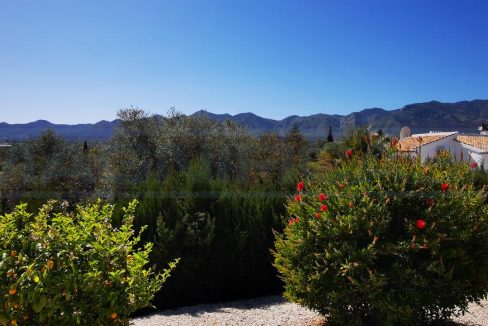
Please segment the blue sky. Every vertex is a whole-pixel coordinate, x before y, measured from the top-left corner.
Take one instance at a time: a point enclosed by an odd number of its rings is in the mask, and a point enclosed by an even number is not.
[[[58,123],[78,123],[114,119],[118,109],[133,105],[154,113],[166,113],[171,106],[187,114],[202,109],[217,113],[253,112],[265,117],[279,119],[293,114],[306,115],[318,113],[345,114],[368,107],[399,108],[406,104],[434,100],[449,102],[467,99],[488,99],[488,0],[355,0],[295,0],[176,0],[172,1],[46,0],[0,0],[0,122],[26,122],[42,118]]]

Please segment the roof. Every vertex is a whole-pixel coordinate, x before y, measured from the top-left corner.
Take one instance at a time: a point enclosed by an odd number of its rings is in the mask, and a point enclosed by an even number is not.
[[[478,135],[458,135],[456,139],[458,141],[463,144],[471,146],[479,149],[483,151],[488,151],[488,136]]]
[[[400,139],[397,145],[398,150],[404,152],[412,152],[421,146],[435,142],[445,138],[456,133],[454,132],[452,133],[445,133],[435,134],[431,135],[427,134],[412,135],[411,137],[403,138],[405,139]]]

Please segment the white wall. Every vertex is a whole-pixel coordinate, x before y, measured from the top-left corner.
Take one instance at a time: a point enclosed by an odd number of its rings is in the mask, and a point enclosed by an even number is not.
[[[467,145],[461,143],[456,141],[457,146],[453,146],[452,152],[455,156],[458,161],[462,160],[468,162],[476,162],[479,166],[483,165],[485,170],[488,171],[488,154],[483,154],[479,153],[479,149],[477,149],[471,146]]]
[[[453,152],[453,148],[458,142],[454,141],[458,133],[453,134],[448,136],[440,140],[421,146],[420,153],[422,162],[425,162],[429,158],[436,158],[437,154],[440,149],[449,151]],[[418,135],[414,135],[411,137],[417,137],[422,135],[420,134]]]
[[[423,163],[429,158],[435,158],[437,154],[440,149],[446,150],[452,153],[452,154],[456,159],[458,161],[462,160],[466,162],[476,162],[479,166],[483,166],[486,171],[488,171],[488,154],[483,154],[479,153],[479,149],[473,147],[468,145],[463,144],[455,140],[458,134],[456,133],[445,138],[435,142],[424,145],[422,147],[419,151],[411,153],[405,153],[403,154],[412,157],[416,157],[420,153],[421,159]],[[417,135],[411,135],[414,137],[422,136],[422,134]]]

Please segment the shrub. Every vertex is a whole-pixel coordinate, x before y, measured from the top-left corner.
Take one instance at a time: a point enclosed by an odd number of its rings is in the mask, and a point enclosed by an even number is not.
[[[169,268],[162,273],[156,274],[152,268],[145,268],[153,244],[147,243],[141,248],[136,249],[141,235],[135,235],[132,229],[133,215],[136,205],[135,200],[126,209],[122,225],[116,230],[110,223],[113,207],[109,205],[94,204],[86,207],[78,207],[75,213],[67,213],[61,208],[56,208],[53,201],[44,205],[37,215],[29,214],[26,210],[26,204],[20,205],[11,213],[0,216],[0,323],[48,325],[93,325],[106,324],[129,325],[129,315],[137,309],[148,306],[155,292],[159,290],[175,264],[171,263]]]
[[[281,216],[285,214],[286,204],[285,186],[267,183],[263,185],[241,183],[235,180],[211,176],[211,168],[205,160],[193,160],[188,169],[170,172],[162,181],[152,176],[138,191],[142,194],[138,208],[136,226],[141,224],[149,226],[143,240],[151,241],[155,244],[151,259],[153,264],[161,266],[177,257],[182,257],[176,272],[156,296],[153,302],[160,308],[165,308],[202,302],[217,301],[275,293],[281,290],[281,284],[272,265],[273,258],[270,251],[274,244],[273,228],[281,230]],[[292,185],[286,192],[294,190]]]
[[[443,157],[424,166],[417,160],[390,157],[379,160],[373,157],[353,158],[339,168],[313,178],[305,185],[305,189],[288,201],[289,221],[283,235],[277,235],[276,244],[275,263],[285,283],[285,298],[329,316],[329,324],[361,325],[370,323],[380,325],[416,325],[427,321],[449,319],[453,314],[466,311],[469,302],[477,302],[486,296],[488,280],[488,212],[485,190],[474,190],[475,177],[468,163],[451,163],[449,157]]]

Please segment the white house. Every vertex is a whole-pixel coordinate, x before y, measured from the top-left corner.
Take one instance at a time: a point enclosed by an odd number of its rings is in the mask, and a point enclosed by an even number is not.
[[[462,134],[456,131],[450,132],[432,132],[421,134],[412,134],[411,136],[405,137],[399,140],[397,147],[402,154],[414,157],[420,156],[423,162],[427,159],[436,157],[440,150],[444,150],[449,151],[457,160],[469,162],[475,162],[481,167],[488,171],[488,134]]]

